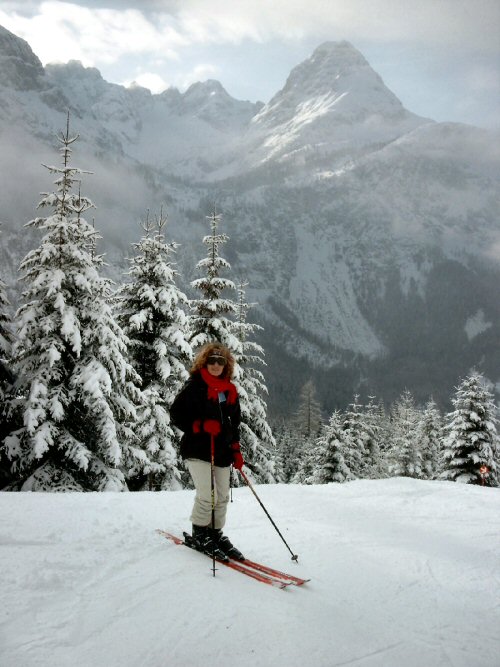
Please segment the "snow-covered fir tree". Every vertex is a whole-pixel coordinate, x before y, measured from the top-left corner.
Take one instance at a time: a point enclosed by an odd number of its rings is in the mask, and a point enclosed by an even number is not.
[[[11,327],[12,325],[8,309],[10,305],[6,293],[6,286],[0,278],[0,419],[3,419],[8,389],[10,385],[12,377],[10,367],[10,361],[12,341],[13,340]]]
[[[389,477],[389,463],[391,426],[389,416],[386,412],[385,406],[383,400],[379,399],[372,418],[375,420],[375,433],[378,441],[379,449],[379,477]]]
[[[365,442],[366,455],[365,464],[365,476],[374,479],[383,477],[385,472],[385,466],[382,458],[381,447],[381,441],[384,430],[383,421],[385,417],[380,412],[380,405],[375,403],[375,398],[370,396],[364,412],[364,420],[366,437]]]
[[[431,398],[427,403],[424,410],[421,414],[417,424],[415,438],[421,452],[422,458],[422,476],[427,479],[436,479],[440,471],[442,455],[442,419],[441,414],[434,400]]]
[[[257,366],[265,366],[263,347],[248,338],[261,326],[247,322],[248,312],[253,305],[246,303],[245,294],[246,283],[241,282],[238,287],[238,315],[235,328],[235,332],[240,344],[240,352],[236,355],[235,376],[235,382],[238,388],[241,408],[241,415],[240,438],[246,464],[250,470],[255,481],[262,483],[271,483],[276,481],[275,465],[276,443],[267,419],[267,406],[263,397],[268,393],[263,374]]]
[[[280,465],[281,480],[286,483],[290,483],[298,471],[301,459],[301,453],[303,445],[303,438],[297,432],[294,426],[288,422],[284,422],[281,426],[276,429],[276,439],[279,465]]]
[[[445,430],[442,479],[471,484],[484,484],[488,486],[499,486],[499,473],[497,464],[498,456],[499,438],[497,430],[498,416],[492,393],[485,387],[484,378],[475,370],[460,383],[453,399],[454,411],[448,414]]]
[[[320,435],[317,441],[315,460],[315,467],[311,482],[313,483],[324,484],[334,482],[344,482],[353,478],[345,462],[343,454],[343,439],[344,435],[342,414],[338,411],[334,411],[329,420],[328,424],[324,426]]]
[[[308,437],[302,436],[297,451],[296,471],[291,480],[294,484],[313,484],[314,473],[317,463],[317,438],[313,437]],[[320,426],[320,434],[321,432],[322,426]]]
[[[18,482],[12,487],[24,490],[123,490],[126,486],[121,468],[125,449],[133,444],[136,407],[141,395],[136,385],[137,375],[126,359],[127,340],[115,319],[109,303],[111,284],[99,276],[98,268],[103,259],[93,254],[96,232],[82,217],[94,204],[80,193],[81,170],[69,165],[72,145],[78,137],[69,135],[69,114],[67,128],[58,138],[61,145],[62,167],[48,166],[48,170],[57,176],[55,192],[45,194],[39,206],[52,209],[52,215],[34,218],[28,225],[42,231],[44,235],[38,248],[30,252],[21,263],[27,288],[23,295],[25,301],[16,314],[17,336],[13,354],[18,387],[17,403],[23,416],[23,426],[4,440],[5,451]]]
[[[143,224],[145,234],[139,243],[134,244],[135,256],[130,259],[129,282],[121,287],[117,295],[117,318],[129,340],[129,352],[132,363],[142,380],[143,403],[138,410],[136,432],[139,448],[144,453],[124,463],[130,488],[171,489],[180,488],[182,464],[179,459],[179,437],[177,429],[170,424],[169,409],[174,399],[188,375],[186,367],[192,360],[192,350],[188,340],[187,316],[188,298],[176,285],[178,274],[172,259],[178,245],[174,243],[167,243],[164,238],[165,217],[162,211],[154,220],[147,217]]]
[[[192,313],[189,319],[190,337],[191,347],[195,350],[207,343],[216,341],[226,346],[236,355],[241,354],[240,343],[235,333],[235,319],[237,311],[237,305],[234,300],[225,297],[224,293],[228,291],[235,293],[236,289],[234,282],[220,275],[225,271],[231,270],[230,263],[220,256],[220,248],[228,241],[228,235],[217,233],[221,217],[214,212],[207,218],[210,222],[211,233],[203,238],[203,242],[207,247],[207,256],[198,263],[196,268],[199,272],[204,273],[203,277],[195,280],[191,283],[192,288],[201,293],[201,297],[190,302]]]
[[[415,405],[413,397],[409,390],[405,390],[398,400],[393,405],[391,411],[391,426],[389,462],[390,473],[394,476],[401,476],[423,478],[422,463],[422,453],[416,435],[417,426],[419,419],[419,413]]]
[[[343,435],[342,440],[344,445],[343,452],[345,463],[353,478],[357,479],[362,477],[369,476],[367,443],[370,437],[370,432],[365,422],[365,418],[362,412],[362,406],[359,400],[359,396],[355,395],[344,416],[343,423]]]
[[[13,377],[10,363],[12,342],[13,341],[11,325],[11,318],[8,310],[10,305],[6,294],[6,286],[0,278],[0,444],[13,427],[13,416],[11,412],[11,404],[10,397],[12,389]],[[0,447],[0,489],[10,480],[10,465],[5,454]]]
[[[285,440],[286,440],[285,431],[286,430],[284,421],[275,422],[271,426],[276,445],[274,460],[274,471],[275,481],[279,483],[285,483],[285,464],[284,449],[283,445]]]

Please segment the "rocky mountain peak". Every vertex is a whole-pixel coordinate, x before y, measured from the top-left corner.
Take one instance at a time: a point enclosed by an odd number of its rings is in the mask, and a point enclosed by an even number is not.
[[[315,109],[323,116],[327,113],[333,113],[338,122],[349,122],[362,121],[375,114],[390,118],[401,117],[405,111],[400,101],[385,85],[382,79],[372,68],[360,52],[348,42],[327,42],[319,46],[310,57],[292,70],[284,86],[261,111],[256,121],[274,125],[288,122],[307,106],[308,112]]]
[[[341,41],[339,42],[325,42],[316,48],[310,58],[297,66],[294,70],[307,69],[323,74],[328,79],[331,75],[335,76],[340,73],[344,74],[362,68],[370,67],[369,64],[362,54],[352,44],[347,41]]]
[[[230,98],[230,96],[219,81],[211,79],[201,82],[197,82],[192,84],[185,92],[185,99],[189,99],[193,100],[198,99],[204,99],[208,96],[214,96],[218,95],[224,98]]]
[[[44,75],[44,69],[42,63],[34,53],[29,45],[26,41],[12,33],[0,25],[0,80],[3,85],[8,85],[17,90],[24,90],[39,89],[43,87],[42,79]]]
[[[194,83],[188,88],[182,97],[182,109],[183,113],[193,114],[212,124],[223,126],[228,120],[236,118],[239,123],[247,123],[259,108],[258,104],[237,100],[228,93],[218,80],[208,80],[207,81]]]
[[[66,63],[51,63],[47,65],[45,69],[47,78],[50,80],[51,84],[57,86],[68,94],[73,99],[73,103],[82,107],[82,109],[87,108],[92,105],[110,90],[114,90],[117,86],[106,82],[102,77],[98,69],[91,67],[85,67],[79,60],[71,60]]]

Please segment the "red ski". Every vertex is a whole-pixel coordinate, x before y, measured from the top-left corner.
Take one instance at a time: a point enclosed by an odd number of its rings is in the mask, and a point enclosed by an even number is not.
[[[229,560],[228,562],[216,559],[217,563],[221,564],[261,582],[272,586],[284,589],[293,582],[289,581],[286,581],[272,575],[249,568],[244,566],[245,560],[244,562]],[[157,528],[157,532],[161,535],[178,545],[185,545],[197,552],[193,547],[189,547],[184,540],[172,534]],[[209,557],[208,554],[204,554],[203,552],[198,552]]]
[[[261,572],[280,579],[285,580],[294,585],[301,586],[311,580],[294,576],[280,571],[272,568],[268,566],[255,562],[245,558],[244,564],[249,567],[260,572]]]

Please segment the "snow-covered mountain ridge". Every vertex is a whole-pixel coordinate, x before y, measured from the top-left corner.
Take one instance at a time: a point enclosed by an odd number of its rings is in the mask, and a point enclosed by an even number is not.
[[[291,72],[285,84],[267,104],[235,101],[216,80],[192,85],[184,94],[172,88],[157,96],[140,87],[125,88],[105,81],[97,70],[74,62],[44,67],[25,42],[0,27],[0,133],[2,174],[3,278],[10,284],[26,244],[21,225],[33,216],[39,192],[50,187],[50,178],[38,164],[57,162],[55,135],[65,124],[66,109],[70,108],[72,128],[82,136],[74,151],[74,163],[95,173],[82,186],[97,205],[96,224],[105,238],[114,276],[121,280],[122,256],[139,233],[136,222],[146,209],[167,206],[172,237],[183,244],[178,263],[187,281],[200,254],[205,218],[215,200],[229,234],[228,257],[236,274],[249,280],[265,329],[263,341],[268,353],[270,394],[284,382],[293,389],[302,384],[287,361],[297,355],[320,367],[334,366],[344,386],[332,388],[331,373],[316,374],[326,408],[364,389],[391,398],[406,385],[414,389],[418,397],[448,395],[460,376],[474,364],[498,382],[500,314],[496,293],[500,272],[499,142],[495,133],[459,124],[436,123],[408,112],[356,49],[346,42],[324,44]],[[466,324],[481,310],[486,325],[471,339]]]

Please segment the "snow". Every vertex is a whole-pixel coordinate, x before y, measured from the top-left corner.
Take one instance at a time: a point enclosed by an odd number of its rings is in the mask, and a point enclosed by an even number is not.
[[[495,667],[500,653],[500,612],[498,601],[500,575],[500,490],[450,483],[396,478],[316,486],[283,485],[257,486],[257,491],[293,550],[299,554],[299,565],[292,563],[287,550],[247,488],[235,488],[226,532],[248,556],[312,579],[303,588],[274,589],[220,566],[213,578],[210,559],[168,542],[154,531],[158,527],[179,533],[187,527],[194,492],[53,494],[3,493],[0,523],[0,567],[3,604],[0,613],[0,663],[5,667],[119,667],[223,667],[235,665],[242,667],[330,667],[349,665],[392,667]]]
[[[334,342],[339,347],[353,350],[358,353],[374,358],[381,355],[385,350],[383,345],[363,315],[357,302],[353,280],[345,259],[336,257],[336,247],[328,233],[324,235],[304,226],[297,226],[294,231],[297,243],[295,271],[289,282],[289,302],[292,309],[306,326],[312,321],[316,322],[317,335]],[[336,279],[331,281],[326,267],[335,266]]]
[[[473,339],[477,336],[486,331],[492,326],[492,323],[487,321],[485,317],[484,311],[482,309],[478,309],[474,315],[469,317],[466,322],[464,327],[467,337],[469,341]]]

